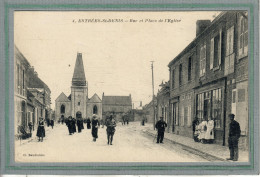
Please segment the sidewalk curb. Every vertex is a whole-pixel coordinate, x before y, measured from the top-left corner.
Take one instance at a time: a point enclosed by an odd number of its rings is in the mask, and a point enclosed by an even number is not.
[[[183,147],[183,150],[185,150],[196,155],[197,155],[210,161],[226,161],[225,159],[221,158],[205,152],[203,151],[201,151],[197,149],[186,145],[175,141],[167,138],[165,136],[164,140],[165,139],[170,142],[176,144],[177,144]],[[157,134],[152,133],[147,130],[142,131],[150,136],[154,137]]]

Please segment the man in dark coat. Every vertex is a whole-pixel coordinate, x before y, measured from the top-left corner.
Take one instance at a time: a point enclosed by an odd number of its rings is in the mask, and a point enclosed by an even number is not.
[[[158,120],[155,126],[158,132],[157,139],[157,143],[163,143],[164,135],[165,127],[167,127],[167,125],[165,121],[164,122],[163,117],[160,117],[160,118],[159,122]]]
[[[76,122],[78,129],[78,133],[80,133],[82,128],[81,122],[81,118],[78,118]]]
[[[230,153],[230,158],[227,158],[227,160],[231,160],[236,161],[238,160],[238,143],[240,136],[241,132],[239,123],[238,122],[234,120],[235,116],[234,114],[229,114],[229,117],[231,121],[229,125],[229,136],[228,141]]]
[[[100,125],[99,121],[98,120],[96,115],[94,113],[92,121],[92,131],[93,141],[95,142],[98,137],[98,128]]]
[[[108,144],[112,145],[113,137],[113,136],[115,132],[116,122],[112,115],[110,115],[108,119],[106,121],[107,130],[106,128],[107,134],[107,140],[108,140],[107,144],[110,145]]]

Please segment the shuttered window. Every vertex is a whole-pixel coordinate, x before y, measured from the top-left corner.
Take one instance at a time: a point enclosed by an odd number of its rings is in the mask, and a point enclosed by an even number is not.
[[[206,44],[205,44],[201,47],[200,52],[200,76],[204,76],[205,75],[206,63]]]
[[[226,46],[226,50],[225,65],[224,69],[225,75],[226,75],[230,74],[234,72],[234,56],[235,58],[234,49],[234,26],[230,27],[227,31]]]
[[[248,51],[248,19],[246,18],[242,15],[240,16],[239,25],[239,41],[238,39],[239,45],[239,56],[247,55]],[[247,15],[247,13],[243,13],[245,14],[246,17]]]

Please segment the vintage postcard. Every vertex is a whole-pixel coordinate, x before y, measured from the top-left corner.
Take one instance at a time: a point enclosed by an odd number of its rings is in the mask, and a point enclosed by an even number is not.
[[[248,87],[248,13],[244,11],[136,12],[68,12],[16,11],[14,15],[15,103],[15,161],[20,162],[191,162],[222,161],[230,157],[230,161],[249,162]],[[233,120],[228,116],[233,113]]]
[[[253,40],[250,36],[253,31],[252,13],[247,9],[223,10],[199,10],[137,11],[125,10],[121,11],[83,10],[18,10],[13,10],[13,45],[11,50],[13,59],[13,117],[9,117],[12,145],[11,150],[14,164],[34,164],[43,163],[52,164],[67,163],[71,164],[82,163],[126,163],[185,164],[194,165],[202,163],[206,165],[216,163],[231,167],[252,163],[254,142],[253,136],[254,128],[252,109],[252,81],[253,73],[248,72],[253,68]]]

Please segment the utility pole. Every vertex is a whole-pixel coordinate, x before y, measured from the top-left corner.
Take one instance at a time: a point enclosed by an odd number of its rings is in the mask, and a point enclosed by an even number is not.
[[[154,80],[153,65],[154,61],[151,61],[152,76],[152,95],[153,109],[154,114],[153,121],[153,127],[155,130],[155,116],[156,118],[155,114],[155,110],[154,97]]]

